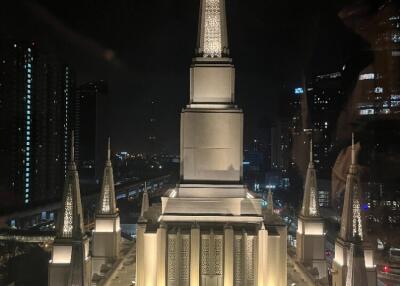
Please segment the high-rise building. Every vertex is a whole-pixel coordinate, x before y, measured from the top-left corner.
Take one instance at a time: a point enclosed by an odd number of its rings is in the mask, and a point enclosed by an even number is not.
[[[398,115],[400,111],[400,15],[393,2],[388,1],[380,8],[380,12],[377,15],[376,34],[371,44],[371,49],[374,54],[374,61],[360,73],[354,93],[356,100],[356,104],[355,109],[360,117],[378,117],[387,118],[393,115]]]
[[[74,75],[70,68],[53,55],[47,54],[41,51],[34,42],[1,41],[0,70],[0,155],[5,162],[0,173],[0,192],[6,198],[0,200],[1,206],[20,207],[29,204],[35,204],[57,198],[61,195],[66,169],[68,136],[71,131],[71,122],[73,115],[71,105],[74,95]]]
[[[319,200],[320,206],[329,207],[329,199],[331,191],[331,170],[337,155],[333,150],[335,142],[337,119],[340,111],[338,107],[343,99],[342,84],[342,75],[339,71],[334,73],[322,74],[309,78],[307,82],[307,90],[308,114],[310,126],[309,126],[313,141],[313,159],[315,163],[315,167],[318,172]]]
[[[320,75],[311,78],[307,83],[307,91],[309,115],[311,125],[314,148],[314,162],[319,174],[322,178],[326,178],[330,176],[331,171],[333,164],[335,158],[331,158],[330,153],[335,139],[336,123],[339,112],[338,108],[338,104],[342,97],[342,77],[340,72]]]
[[[196,54],[190,69],[191,86],[190,91],[190,102],[181,112],[180,182],[175,188],[169,189],[161,199],[161,204],[149,205],[145,195],[143,200],[142,211],[137,227],[136,254],[136,286],[171,285],[273,285],[280,286],[287,285],[287,227],[276,215],[262,209],[262,199],[256,197],[243,183],[243,111],[235,105],[234,90],[234,81],[235,69],[229,56],[224,0],[201,0],[200,5],[199,30]]]
[[[104,152],[108,135],[108,131],[106,105],[108,90],[107,84],[103,80],[86,83],[77,88],[77,99],[75,103],[76,109],[76,117],[75,128],[76,144],[77,150],[75,154],[82,181],[88,180],[91,181],[99,181],[102,171],[102,165],[106,158]]]

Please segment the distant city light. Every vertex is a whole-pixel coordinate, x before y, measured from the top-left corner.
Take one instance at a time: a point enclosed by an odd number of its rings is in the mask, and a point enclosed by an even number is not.
[[[296,94],[303,94],[304,92],[303,88],[299,87],[297,89],[296,87],[294,91],[295,93]]]
[[[365,73],[367,74],[362,74],[359,76],[359,80],[366,80],[375,79],[375,74],[373,73]]]

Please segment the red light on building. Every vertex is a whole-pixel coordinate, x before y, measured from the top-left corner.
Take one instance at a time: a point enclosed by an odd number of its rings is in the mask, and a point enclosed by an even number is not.
[[[387,265],[386,264],[383,268],[383,272],[388,273],[390,272],[390,267]]]

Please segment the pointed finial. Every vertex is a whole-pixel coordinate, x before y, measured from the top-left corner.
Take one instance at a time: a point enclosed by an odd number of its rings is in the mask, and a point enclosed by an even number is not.
[[[74,162],[75,157],[74,148],[74,130],[72,130],[71,135],[71,152],[70,157],[71,155],[70,160],[72,162]]]
[[[144,192],[148,193],[147,192],[147,181],[145,181],[144,184]]]
[[[111,152],[110,145],[110,137],[108,137],[108,142],[107,157],[107,161],[110,161],[110,156]]]
[[[273,202],[273,196],[271,188],[270,187],[268,192],[267,199],[267,211],[269,214],[273,214],[274,213]]]
[[[310,142],[310,163],[313,163],[313,142],[311,137]]]
[[[351,154],[351,164],[354,165],[355,165],[355,152],[354,137],[354,131],[352,134],[352,139]]]

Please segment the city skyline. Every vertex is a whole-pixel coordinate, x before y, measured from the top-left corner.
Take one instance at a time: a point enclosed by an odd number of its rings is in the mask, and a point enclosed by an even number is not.
[[[57,52],[77,72],[77,85],[91,81],[103,79],[108,83],[111,100],[110,110],[112,121],[111,135],[117,149],[137,152],[146,150],[146,139],[134,135],[146,127],[147,116],[142,111],[147,109],[152,98],[158,100],[163,109],[158,108],[161,125],[159,152],[177,153],[179,144],[177,139],[179,127],[177,115],[189,90],[188,82],[189,75],[186,69],[195,47],[196,19],[182,11],[196,11],[198,1],[175,1],[154,4],[151,0],[141,4],[124,2],[122,11],[109,4],[92,5],[89,1],[82,9],[74,11],[75,6],[70,3],[46,4],[18,2],[9,5],[9,13],[3,18],[9,28],[0,30],[2,37],[27,38],[37,41],[39,48]],[[300,83],[305,73],[314,74],[334,72],[341,68],[351,53],[344,48],[347,43],[359,42],[337,17],[340,6],[332,3],[327,6],[314,3],[300,4],[255,2],[251,9],[239,1],[227,1],[228,29],[236,34],[231,40],[235,62],[240,69],[237,84],[237,99],[246,111],[245,146],[249,145],[254,138],[265,140],[265,130],[278,115],[279,99],[288,96],[289,92]],[[339,34],[341,38],[331,39],[328,34]],[[101,18],[100,28],[94,24]],[[168,35],[171,29],[177,32]],[[26,26],[29,21],[34,26]],[[29,19],[22,23],[21,18]],[[82,61],[81,54],[86,55]],[[107,15],[101,12],[107,10]],[[280,27],[275,30],[270,27]]]
[[[66,286],[78,285],[199,286],[357,286],[396,285],[400,280],[400,47],[400,4],[391,0],[365,0],[348,3],[292,3],[288,0],[270,3],[259,1],[250,4],[239,0],[151,0],[144,2],[124,0],[120,3],[98,3],[88,0],[78,4],[22,1],[6,4],[7,12],[0,15],[0,66],[0,192],[0,284]]]

